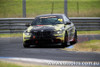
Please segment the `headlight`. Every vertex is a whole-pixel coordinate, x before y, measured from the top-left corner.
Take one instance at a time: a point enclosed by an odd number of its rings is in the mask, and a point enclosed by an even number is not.
[[[32,34],[30,33],[27,32],[27,33],[24,34],[27,35],[27,36]]]
[[[28,35],[32,35],[31,34],[29,31],[28,33],[26,29],[24,32],[24,34],[28,36]]]
[[[58,30],[60,31],[55,31],[55,34],[62,34],[63,32],[63,30]]]

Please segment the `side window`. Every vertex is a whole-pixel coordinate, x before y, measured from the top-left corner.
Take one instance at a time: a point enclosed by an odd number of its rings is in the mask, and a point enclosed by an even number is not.
[[[63,18],[64,16],[64,23],[67,24],[65,23],[70,21],[64,14]]]

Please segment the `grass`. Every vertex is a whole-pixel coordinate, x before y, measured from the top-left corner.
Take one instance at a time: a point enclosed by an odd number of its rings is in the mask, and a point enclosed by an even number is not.
[[[39,65],[27,63],[20,62],[10,61],[6,61],[2,60],[1,62],[0,60],[0,67],[51,67],[48,65]]]
[[[77,31],[77,34],[80,35],[100,35],[100,31]]]
[[[100,5],[100,0],[68,0],[68,16],[71,17],[100,17],[100,7],[99,3]],[[52,0],[26,0],[26,16],[29,17],[34,17],[41,14],[46,14],[51,13],[52,4]],[[0,0],[0,18],[4,18],[15,17],[22,17],[22,12],[23,14],[22,7],[22,0]],[[54,13],[64,13],[64,0],[54,0]],[[79,4],[79,8],[78,6]]]
[[[1,61],[0,62],[0,67],[22,67],[22,66],[14,64]]]
[[[14,33],[10,34],[0,34],[0,37],[22,37],[24,35],[21,33]]]
[[[63,50],[72,51],[87,51],[85,52],[89,51],[96,52],[100,52],[100,40],[89,40],[91,41],[82,42],[84,43],[79,43],[75,44],[74,48],[68,49],[70,48],[66,48]]]
[[[77,35],[100,35],[100,31],[77,31]],[[13,33],[9,34],[0,34],[0,37],[22,37],[24,35],[21,33]]]

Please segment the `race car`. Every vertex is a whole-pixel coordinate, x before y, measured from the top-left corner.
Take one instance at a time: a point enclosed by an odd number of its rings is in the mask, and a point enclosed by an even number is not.
[[[68,18],[69,17],[67,17],[63,14],[44,14],[46,15],[41,15],[36,17],[31,24],[27,24],[26,26],[28,27],[23,33],[23,47],[27,48],[31,46],[29,45],[41,45],[46,44],[44,45],[49,44],[59,44],[64,47],[68,46],[69,44],[67,43],[74,44],[77,42],[77,31],[74,25]]]

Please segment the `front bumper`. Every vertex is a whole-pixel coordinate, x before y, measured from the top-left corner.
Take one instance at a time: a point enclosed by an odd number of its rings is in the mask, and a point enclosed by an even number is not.
[[[23,41],[24,43],[33,44],[54,44],[63,43],[64,41],[64,35],[60,34],[62,35],[57,35],[46,37],[40,37],[33,35],[26,36],[23,32]]]
[[[27,40],[23,43],[34,44],[57,44],[62,42],[62,40],[58,39],[32,39],[34,40],[31,39],[29,40]]]

